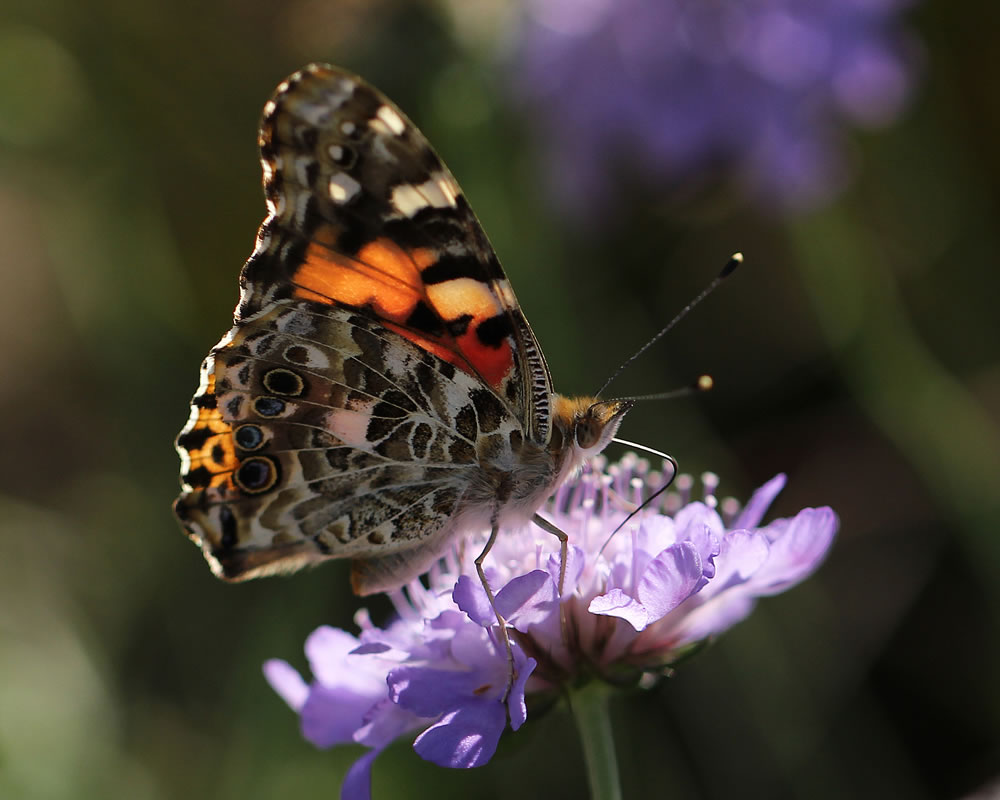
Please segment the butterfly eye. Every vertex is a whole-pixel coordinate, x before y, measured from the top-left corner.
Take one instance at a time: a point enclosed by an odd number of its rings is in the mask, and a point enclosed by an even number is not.
[[[584,450],[588,450],[594,447],[598,444],[604,426],[588,410],[587,414],[579,420],[576,425],[575,437],[578,447]]]
[[[575,428],[575,436],[578,448],[588,451],[603,448],[613,437],[624,415],[634,404],[630,399],[599,401],[592,403],[577,420]]]

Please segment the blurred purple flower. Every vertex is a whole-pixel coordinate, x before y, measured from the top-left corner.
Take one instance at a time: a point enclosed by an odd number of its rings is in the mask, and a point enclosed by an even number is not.
[[[371,768],[376,755],[398,736],[420,730],[413,747],[423,759],[445,767],[477,767],[489,761],[508,722],[515,732],[527,719],[527,698],[559,692],[595,676],[616,684],[650,684],[697,645],[749,615],[757,598],[781,592],[810,575],[828,551],[837,527],[837,516],[828,508],[813,509],[761,526],[762,517],[784,484],[784,476],[775,477],[756,492],[744,509],[731,499],[719,505],[713,495],[719,479],[710,474],[703,475],[704,499],[690,502],[691,479],[680,476],[677,487],[607,540],[634,505],[662,484],[664,478],[632,455],[602,471],[588,472],[561,488],[546,508],[547,517],[570,536],[565,585],[558,595],[559,561],[551,536],[532,527],[500,536],[487,561],[487,577],[496,588],[496,606],[509,624],[517,678],[508,690],[508,661],[491,606],[469,563],[463,571],[454,553],[431,570],[428,588],[418,581],[391,595],[399,617],[384,629],[374,626],[364,611],[358,613],[359,637],[325,626],[311,634],[305,648],[314,681],[309,685],[286,661],[270,660],[263,669],[270,684],[300,716],[303,735],[319,748],[356,741],[371,749],[352,766],[341,789],[344,800],[369,799]]]
[[[518,37],[516,88],[529,104],[547,147],[547,162],[555,190],[571,211],[594,211],[614,198],[612,169],[619,164],[649,184],[680,181],[718,166],[733,171],[752,193],[784,210],[809,208],[830,197],[845,181],[845,168],[837,139],[841,121],[869,128],[888,124],[899,114],[913,88],[912,44],[898,22],[907,0],[745,0],[736,3],[705,0],[527,0],[527,15]]]

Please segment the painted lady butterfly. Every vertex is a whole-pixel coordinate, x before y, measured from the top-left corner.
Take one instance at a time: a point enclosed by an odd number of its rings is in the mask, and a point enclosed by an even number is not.
[[[329,65],[312,64],[282,82],[264,109],[259,141],[268,214],[259,231],[255,249],[243,268],[233,326],[204,360],[189,420],[175,442],[182,461],[182,491],[173,508],[219,578],[236,581],[296,569],[329,558],[353,558],[352,586],[359,595],[397,588],[426,571],[462,534],[491,532],[480,562],[502,526],[536,523],[561,538],[565,565],[565,535],[535,513],[538,508],[584,459],[604,449],[632,402],[563,397],[553,392],[546,362],[487,238],[454,179],[420,132],[389,99],[361,79]]]

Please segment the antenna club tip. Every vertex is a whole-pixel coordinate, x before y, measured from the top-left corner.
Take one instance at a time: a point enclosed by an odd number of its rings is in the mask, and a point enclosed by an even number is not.
[[[695,383],[696,390],[703,392],[710,391],[714,386],[714,379],[709,374],[704,374],[699,376]]]
[[[740,252],[735,252],[729,259],[719,276],[721,278],[727,277],[739,267],[744,261],[744,255]]]

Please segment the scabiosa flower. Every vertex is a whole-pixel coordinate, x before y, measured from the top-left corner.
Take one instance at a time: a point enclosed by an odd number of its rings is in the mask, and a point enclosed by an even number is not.
[[[844,165],[837,139],[842,122],[870,128],[887,124],[899,114],[912,89],[913,44],[901,29],[899,15],[908,0],[745,0],[721,3],[702,0],[528,0],[515,58],[516,91],[527,100],[547,147],[547,163],[557,194],[575,211],[586,211],[612,195],[611,167],[622,164],[651,185],[659,186],[720,168],[733,171],[752,192],[780,209],[810,208],[831,195],[844,180]]]
[[[357,615],[359,636],[324,626],[313,633],[305,644],[313,680],[308,684],[286,661],[268,661],[264,673],[272,686],[300,716],[303,735],[319,748],[355,741],[371,748],[349,771],[341,795],[348,800],[370,797],[370,771],[376,755],[397,737],[419,730],[413,747],[424,759],[446,767],[473,767],[488,763],[508,722],[515,732],[526,720],[530,703],[549,703],[553,696],[594,678],[616,685],[651,684],[694,648],[748,615],[758,598],[783,591],[808,576],[826,556],[838,524],[830,508],[805,509],[792,518],[760,524],[766,510],[786,482],[781,474],[758,489],[743,509],[734,501],[716,502],[717,477],[703,475],[703,498],[691,501],[692,480],[682,475],[673,488],[611,535],[637,505],[663,484],[664,478],[632,455],[606,468],[602,459],[555,494],[543,513],[571,538],[561,595],[560,560],[551,536],[533,527],[501,533],[486,562],[487,578],[496,590],[495,605],[510,627],[514,681],[495,615],[471,564],[451,553],[430,572],[426,586],[417,580],[391,596],[399,616],[383,629],[373,624],[364,610]]]

